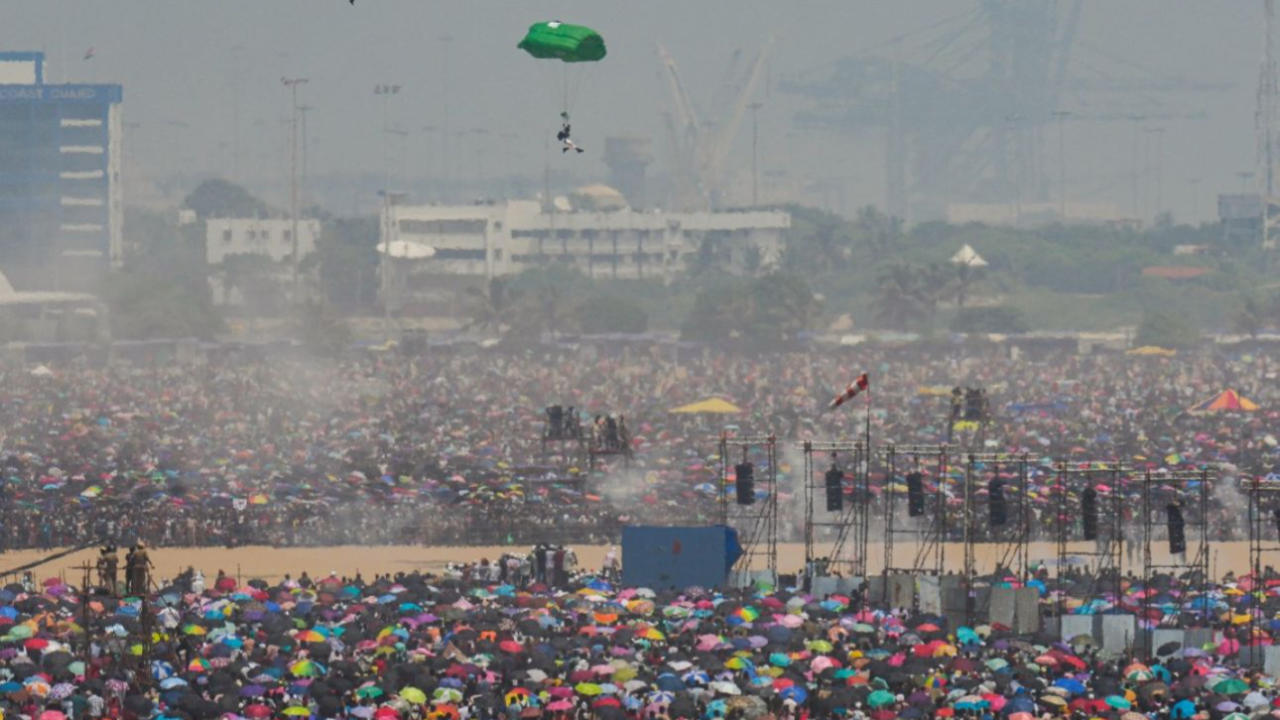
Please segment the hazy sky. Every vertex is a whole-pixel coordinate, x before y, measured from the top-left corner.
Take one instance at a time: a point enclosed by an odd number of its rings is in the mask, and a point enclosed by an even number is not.
[[[240,175],[282,179],[288,94],[279,81],[284,75],[309,77],[301,96],[308,106],[314,172],[380,172],[383,167],[382,101],[372,90],[380,81],[404,86],[388,107],[391,124],[412,132],[394,145],[398,173],[439,174],[441,140],[432,129],[445,125],[443,101],[448,97],[450,130],[487,130],[449,140],[450,173],[466,177],[506,170],[538,177],[559,104],[558,82],[514,46],[532,21],[557,18],[594,26],[606,36],[610,56],[587,76],[574,108],[576,137],[595,152],[579,158],[553,158],[604,178],[599,149],[605,134],[651,135],[662,158],[661,98],[655,42],[667,45],[699,103],[716,95],[734,49],[752,54],[768,35],[776,36],[771,93],[760,92],[761,169],[800,182],[824,181],[838,188],[828,201],[842,208],[883,201],[883,132],[843,136],[791,130],[791,118],[806,102],[776,89],[783,78],[820,75],[830,61],[884,47],[889,39],[979,7],[969,0],[648,0],[639,3],[616,0],[358,0],[354,8],[345,0],[4,0],[0,48],[46,50],[46,79],[122,83],[139,167],[150,176],[198,168],[231,174],[235,97],[239,98]],[[1168,112],[1205,115],[1201,120],[1163,120],[1163,203],[1181,217],[1212,214],[1214,192],[1240,188],[1237,172],[1254,169],[1256,86],[1263,45],[1261,0],[1085,0],[1070,74],[1085,77],[1097,66],[1137,80],[1176,79],[1231,84],[1226,91],[1161,93],[1153,100]],[[1069,197],[1129,206],[1133,125],[1069,122],[1066,134]],[[743,124],[734,170],[749,168],[749,121]],[[1051,136],[1049,159],[1057,163],[1056,133]],[[95,58],[80,60],[89,46]]]

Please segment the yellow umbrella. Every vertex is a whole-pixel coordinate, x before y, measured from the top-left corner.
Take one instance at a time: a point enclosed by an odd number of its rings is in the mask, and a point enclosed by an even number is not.
[[[412,686],[408,686],[400,690],[399,696],[407,702],[418,705],[424,705],[427,701],[427,697],[424,691],[418,688]]]
[[[715,397],[675,408],[669,412],[678,414],[737,414],[742,412],[741,408],[723,399]]]
[[[1146,345],[1126,351],[1126,355],[1145,356],[1152,356],[1171,357],[1176,355],[1176,351],[1174,350],[1152,345]]]

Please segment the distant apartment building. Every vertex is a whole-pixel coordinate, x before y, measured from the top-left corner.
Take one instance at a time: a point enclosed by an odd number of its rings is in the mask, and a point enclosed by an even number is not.
[[[71,291],[95,288],[104,274],[121,261],[123,218],[120,176],[122,128],[120,110],[123,90],[119,84],[47,84],[44,78],[44,54],[39,52],[0,52],[0,267],[21,291]]]
[[[287,294],[292,277],[293,245],[293,222],[286,218],[208,218],[206,222],[206,263],[211,266],[223,266],[227,258],[239,255],[260,256],[271,261],[268,274],[281,286],[281,291]],[[244,303],[244,293],[235,287],[235,278],[216,271],[209,274],[215,303],[221,305],[238,305]],[[301,218],[298,222],[298,262],[302,261],[315,251],[321,228],[320,220]]]

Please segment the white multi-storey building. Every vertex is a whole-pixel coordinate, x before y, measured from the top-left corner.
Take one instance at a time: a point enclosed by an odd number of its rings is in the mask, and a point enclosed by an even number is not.
[[[620,278],[663,278],[700,259],[734,273],[751,274],[776,265],[782,250],[782,234],[790,225],[790,214],[781,211],[755,210],[736,212],[639,212],[624,208],[611,211],[547,212],[535,201],[509,201],[501,203],[458,206],[394,205],[387,209],[391,222],[382,222],[382,240],[430,247],[429,256],[413,261],[413,274],[493,278],[552,263],[565,264],[593,277]]]
[[[292,228],[294,223],[289,219],[223,218],[211,218],[206,221],[206,262],[211,265],[221,264],[227,256],[239,254],[264,255],[277,262],[291,262],[293,249]],[[299,219],[298,224],[298,244],[299,262],[314,252],[321,229],[321,223],[314,219]]]
[[[270,261],[270,274],[285,296],[289,296],[293,273],[293,222],[286,218],[267,219],[251,218],[208,218],[206,222],[206,261],[209,266],[222,266],[226,258],[237,255],[260,256]],[[246,299],[232,284],[234,279],[214,271],[209,277],[215,305],[241,305]],[[321,221],[314,219],[300,219],[297,224],[298,232],[298,261],[300,262],[315,251],[321,228]]]

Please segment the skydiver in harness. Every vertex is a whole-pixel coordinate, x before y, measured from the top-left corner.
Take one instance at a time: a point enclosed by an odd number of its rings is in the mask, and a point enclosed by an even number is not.
[[[556,136],[558,141],[562,142],[562,154],[572,149],[578,153],[582,153],[585,151],[576,145],[570,138],[571,127],[569,121],[569,116],[567,111],[560,114],[562,121],[562,127]]]

